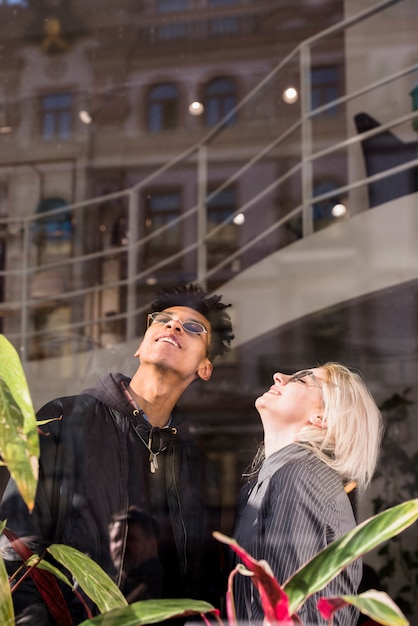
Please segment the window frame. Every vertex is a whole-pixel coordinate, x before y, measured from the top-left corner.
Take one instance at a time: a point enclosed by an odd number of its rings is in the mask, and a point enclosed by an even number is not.
[[[339,65],[335,64],[313,66],[311,69],[311,110],[313,111],[324,106],[337,99],[341,94],[341,69]],[[337,105],[326,109],[323,114],[330,116],[337,115],[339,108]],[[335,72],[334,80],[325,79],[326,72]],[[320,80],[322,72],[323,80]]]
[[[236,251],[240,247],[239,237],[240,231],[238,226],[231,219],[230,224],[225,224],[222,228],[217,231],[215,238],[210,237],[211,230],[234,214],[238,206],[238,189],[237,185],[233,184],[220,191],[212,200],[208,200],[206,204],[207,218],[207,247],[208,255],[216,258],[228,256]],[[222,185],[218,182],[217,184],[211,183],[208,188],[208,198],[214,191]],[[232,200],[227,200],[225,196],[232,193]],[[211,214],[219,217],[211,220]],[[226,234],[222,235],[223,231]]]
[[[179,86],[175,83],[170,81],[156,83],[149,87],[146,97],[146,128],[149,133],[156,133],[176,130],[179,126],[180,96]],[[153,98],[153,94],[158,90],[162,90],[168,87],[175,89],[176,97],[167,97]],[[153,121],[154,109],[158,119]]]
[[[39,107],[40,113],[39,117],[40,129],[40,134],[45,142],[53,141],[57,139],[63,141],[71,140],[74,132],[74,97],[70,90],[57,91],[42,93],[39,97]],[[49,98],[53,98],[68,97],[68,106],[62,106],[56,105],[49,108],[45,108],[45,101]],[[51,129],[46,127],[47,123],[51,123]]]
[[[183,198],[183,190],[181,186],[151,187],[143,192],[144,202],[144,232],[145,236],[149,236],[152,232],[171,222],[175,222],[181,215]],[[147,266],[151,266],[155,263],[174,254],[180,250],[182,246],[182,238],[183,236],[182,223],[179,219],[176,223],[176,230],[174,234],[174,241],[170,241],[173,236],[173,232],[171,228],[164,231],[156,237],[148,240],[144,247],[144,260]],[[162,197],[177,196],[177,202],[175,208],[151,210],[152,199],[164,198]],[[158,221],[153,230],[152,220],[153,219]]]
[[[205,83],[203,90],[203,96],[202,100],[205,108],[205,122],[207,126],[212,127],[216,126],[230,111],[234,109],[238,102],[238,91],[236,81],[232,76],[215,76]],[[223,82],[228,83],[233,87],[230,91],[221,91],[218,93],[210,93],[211,87],[217,83]],[[226,126],[231,126],[236,124],[238,120],[238,116],[235,112],[226,122]],[[232,98],[232,102],[228,101]],[[213,110],[216,106],[216,111]]]

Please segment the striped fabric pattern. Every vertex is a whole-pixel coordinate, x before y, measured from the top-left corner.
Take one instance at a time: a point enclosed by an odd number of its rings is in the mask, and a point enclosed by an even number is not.
[[[353,528],[356,524],[350,500],[345,492],[341,478],[310,451],[297,444],[291,444],[268,457],[264,462],[256,479],[242,487],[236,527],[234,535],[239,544],[258,560],[263,559],[268,562],[281,585],[302,565],[330,543]],[[362,562],[358,560],[345,570],[322,591],[309,599],[300,610],[299,615],[304,626],[326,625],[327,621],[322,619],[316,607],[319,597],[356,593],[361,578]],[[258,593],[249,577],[236,575],[234,594],[238,620],[245,623],[262,624],[263,616]],[[335,626],[352,626],[356,624],[358,612],[349,607],[337,611],[334,621]]]

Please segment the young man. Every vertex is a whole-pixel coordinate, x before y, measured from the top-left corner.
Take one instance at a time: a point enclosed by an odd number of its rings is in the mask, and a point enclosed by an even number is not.
[[[143,564],[146,559],[151,595],[169,598],[192,597],[216,602],[221,583],[214,556],[218,552],[210,534],[219,527],[219,507],[212,497],[217,481],[212,469],[191,439],[186,418],[175,405],[193,380],[210,380],[214,357],[229,350],[233,338],[231,320],[219,295],[209,296],[196,285],[184,285],[160,292],[152,306],[147,329],[135,355],[139,358],[139,366],[131,379],[121,374],[108,374],[92,389],[86,390],[77,396],[60,398],[51,401],[38,412],[38,421],[59,418],[41,427],[40,477],[34,512],[29,516],[21,499],[11,484],[6,491],[0,513],[2,519],[8,518],[8,527],[27,542],[38,553],[45,544],[60,543],[72,546],[93,558],[129,596],[130,603],[139,599],[131,589],[143,589]],[[30,581],[15,594],[15,606],[22,623],[36,624],[35,615],[39,611],[41,625],[49,624],[46,607]],[[148,546],[138,546],[140,534],[132,542],[131,510],[150,521],[144,536]],[[86,618],[81,605],[75,600],[70,603],[74,624]],[[16,559],[15,551],[6,545],[3,549],[6,559]],[[8,569],[16,569],[17,563],[8,561]],[[114,529],[114,519],[118,520],[118,533]],[[24,622],[24,615],[30,616],[30,622]],[[150,545],[155,546],[150,560]],[[123,587],[129,578],[129,590]]]

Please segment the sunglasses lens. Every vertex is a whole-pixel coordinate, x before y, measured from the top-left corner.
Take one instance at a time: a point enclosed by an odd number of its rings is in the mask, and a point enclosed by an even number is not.
[[[201,334],[205,332],[205,329],[200,323],[191,321],[187,321],[183,323],[183,325],[184,329],[189,332],[195,334]]]
[[[154,323],[160,323],[164,324],[168,323],[171,319],[171,317],[165,314],[161,313],[153,313],[148,315],[148,326]]]
[[[161,313],[157,313],[159,314],[154,315],[153,320],[155,322],[165,324],[169,323],[172,319],[173,318],[169,315]]]
[[[173,315],[166,313],[160,313],[158,312],[149,314],[148,319],[148,326],[154,323],[166,324],[173,320]],[[195,334],[202,334],[207,332],[204,326],[198,322],[192,321],[181,322],[181,319],[180,322],[185,330],[190,333]]]

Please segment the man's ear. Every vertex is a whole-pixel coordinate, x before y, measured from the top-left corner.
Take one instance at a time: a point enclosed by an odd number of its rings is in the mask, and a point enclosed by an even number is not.
[[[314,426],[321,428],[327,428],[327,424],[326,420],[324,420],[322,416],[316,415],[314,415],[309,418],[309,422]]]
[[[199,366],[196,373],[198,378],[199,378],[204,381],[208,381],[210,378],[212,374],[213,369],[213,365],[211,361],[207,358],[199,365]]]

